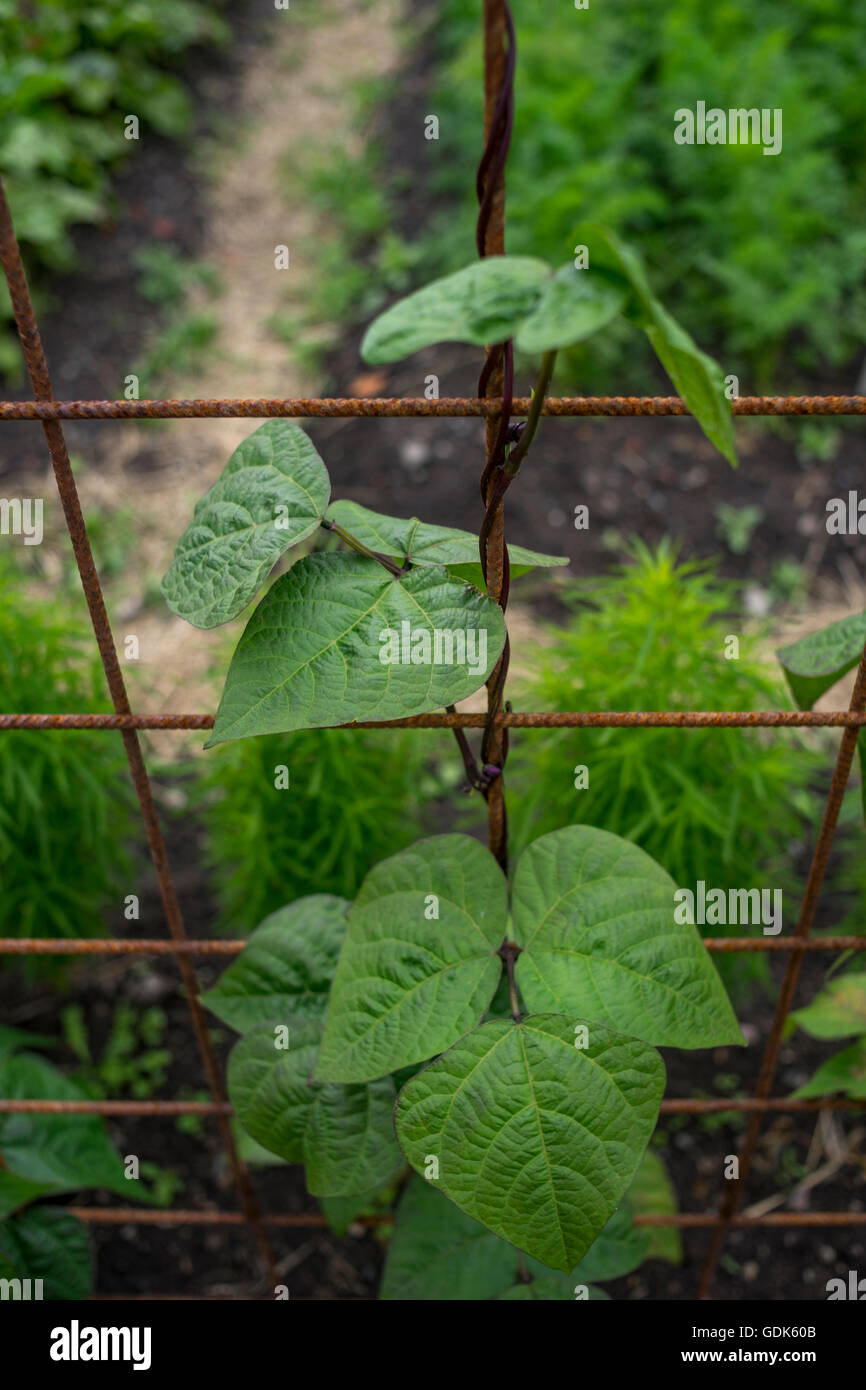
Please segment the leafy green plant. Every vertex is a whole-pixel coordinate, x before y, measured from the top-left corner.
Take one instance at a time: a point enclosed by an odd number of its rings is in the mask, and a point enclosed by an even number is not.
[[[838,1094],[857,1100],[866,1100],[866,972],[850,971],[827,983],[810,1005],[790,1015],[790,1027],[799,1026],[812,1037],[822,1040],[853,1039],[846,1047],[823,1062],[812,1077],[792,1094],[797,1098],[814,1098]]]
[[[25,1281],[42,1280],[41,1296],[32,1285],[18,1296],[52,1299],[83,1299],[90,1295],[93,1276],[93,1259],[87,1228],[52,1198],[92,1188],[151,1202],[155,1194],[125,1175],[125,1162],[109,1140],[103,1120],[91,1115],[0,1114],[0,1278]],[[77,1100],[85,1098],[87,1093],[39,1055],[21,1049],[46,1041],[11,1028],[0,1032],[0,1094],[9,1099]]]
[[[592,1297],[592,1281],[636,1266],[647,1249],[622,1203],[639,1170],[656,1122],[665,1078],[658,1046],[709,1047],[743,1041],[730,1002],[695,929],[674,911],[676,887],[665,870],[636,845],[600,829],[580,825],[542,836],[523,850],[510,886],[500,860],[469,836],[445,835],[421,840],[372,867],[352,903],[330,892],[303,897],[267,917],[206,999],[207,1006],[243,1035],[229,1057],[228,1086],[237,1117],[252,1141],[286,1161],[304,1164],[311,1194],[364,1206],[371,1194],[396,1182],[407,1161],[458,1209],[441,1219],[422,1187],[406,1193],[394,1255],[399,1285],[438,1224],[456,1223],[453,1239],[474,1241],[482,1277],[472,1297],[537,1298]],[[208,628],[240,615],[284,552],[324,527],[354,551],[306,555],[274,582],[249,621],[232,660],[210,743],[449,708],[488,678],[505,644],[504,612],[483,590],[485,548],[466,532],[374,514],[347,499],[331,504],[327,469],[303,431],[273,419],[240,445],[182,536],[162,590],[175,613]],[[388,361],[440,340],[505,341],[544,357],[529,417],[498,463],[488,510],[516,476],[537,431],[557,349],[597,332],[621,312],[643,329],[691,410],[714,443],[736,463],[730,410],[720,372],[654,298],[638,258],[603,228],[586,228],[593,270],[569,266],[558,272],[531,258],[494,257],[432,284],[393,306],[370,326],[362,349],[369,362]],[[515,547],[509,551],[517,569],[560,563]],[[467,660],[472,635],[484,656]]]
[[[310,1191],[322,1197],[349,1197],[393,1180],[407,1159],[468,1217],[532,1258],[580,1283],[594,1279],[579,1268],[634,1179],[657,1114],[664,1073],[654,1045],[709,1046],[742,1041],[730,1005],[694,927],[672,924],[673,882],[643,851],[603,831],[575,826],[541,838],[523,852],[513,879],[509,920],[507,884],[492,854],[469,837],[448,834],[421,841],[373,868],[352,905],[328,894],[304,898],[267,919],[204,1000],[208,1007],[242,1035],[229,1060],[229,1091],[241,1123],[256,1142],[289,1162],[304,1162]],[[504,1013],[496,995],[503,978],[509,991]],[[398,1082],[396,1141],[391,1118]],[[514,1250],[504,1257],[506,1268],[517,1269]],[[513,1171],[505,1200],[499,1181]]]
[[[126,117],[132,112],[139,120],[139,138],[182,135],[189,127],[192,107],[177,70],[190,47],[225,42],[230,32],[214,7],[194,0],[138,0],[132,7],[123,0],[40,0],[37,36],[32,15],[14,0],[2,0],[0,7],[0,50],[4,57],[0,91],[0,158],[18,236],[36,270],[66,269],[75,262],[70,230],[76,224],[101,221],[110,211],[111,174],[120,161],[138,146],[126,134]],[[0,340],[0,371],[20,371],[18,343],[4,333]],[[0,291],[0,320],[12,319],[5,283]]]
[[[862,349],[864,229],[860,216],[866,175],[856,153],[866,38],[862,0],[847,9],[830,8],[824,0],[802,0],[794,7],[771,0],[733,0],[709,10],[700,0],[670,0],[662,7],[610,0],[577,13],[571,3],[546,7],[543,24],[534,5],[515,12],[520,79],[508,176],[508,250],[559,259],[572,249],[568,229],[588,212],[626,236],[637,237],[660,274],[660,293],[689,330],[703,333],[744,381],[779,388],[780,373],[848,363]],[[446,201],[424,237],[426,274],[450,271],[461,263],[477,211],[464,171],[474,165],[481,112],[479,24],[476,0],[447,0],[437,8],[424,42],[439,58],[428,110],[449,113],[425,151],[434,195]],[[760,146],[679,146],[673,140],[674,112],[708,98],[707,105],[784,109],[784,147],[780,158],[764,158]],[[652,380],[624,332],[616,331],[580,355],[580,379],[639,389]]]
[[[5,731],[0,738],[0,862],[4,886],[0,899],[0,934],[8,936],[95,936],[103,932],[103,916],[113,896],[119,906],[130,869],[125,844],[132,828],[132,795],[120,742],[97,732]],[[104,711],[107,706],[104,678],[89,627],[80,615],[80,606],[53,592],[50,604],[29,589],[11,560],[0,563],[4,602],[0,608],[0,710],[12,712]]]
[[[808,787],[827,760],[793,730],[784,740],[767,738],[761,731],[717,728],[685,733],[673,727],[544,730],[517,742],[508,766],[517,797],[510,821],[513,848],[520,849],[533,837],[572,822],[595,824],[636,842],[661,863],[680,885],[701,880],[717,888],[753,887],[783,874],[789,844],[805,826],[812,802]],[[529,672],[520,692],[529,707],[547,710],[574,708],[603,711],[779,708],[785,691],[760,656],[761,634],[741,635],[738,660],[724,659],[726,638],[737,623],[738,590],[701,563],[680,560],[670,541],[652,550],[637,542],[626,563],[601,580],[568,584],[559,594],[572,615],[523,659]],[[720,967],[731,987],[766,975],[763,959],[757,953]],[[727,929],[713,926],[707,932],[720,935]]]

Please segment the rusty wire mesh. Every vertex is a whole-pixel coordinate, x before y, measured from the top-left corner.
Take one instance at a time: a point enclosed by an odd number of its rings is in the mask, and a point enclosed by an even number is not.
[[[147,940],[0,939],[0,954],[109,956],[171,955],[176,957],[211,1101],[0,1100],[0,1113],[79,1114],[162,1117],[193,1114],[218,1120],[240,1202],[237,1210],[134,1209],[73,1206],[69,1212],[89,1224],[246,1226],[255,1237],[268,1283],[279,1282],[266,1228],[314,1228],[328,1225],[322,1213],[262,1213],[232,1135],[230,1107],[201,1006],[193,956],[234,956],[246,942],[187,938],[137,731],[209,729],[215,720],[210,714],[135,715],[130,706],[60,422],[78,419],[464,416],[485,418],[487,433],[485,480],[489,481],[510,417],[527,415],[531,398],[513,396],[510,357],[504,344],[490,350],[475,398],[345,398],[56,401],[10,213],[0,178],[0,256],[35,399],[0,402],[0,421],[34,421],[42,424],[114,711],[110,714],[3,713],[0,729],[96,729],[121,732],[171,939]],[[847,712],[513,712],[503,709],[501,668],[489,678],[487,713],[432,713],[405,719],[351,724],[346,728],[484,728],[488,753],[502,765],[509,728],[592,727],[841,727],[843,732],[794,936],[774,938],[710,938],[703,943],[710,952],[782,951],[788,958],[754,1096],[747,1099],[663,1099],[660,1114],[746,1113],[750,1119],[739,1153],[739,1178],[728,1182],[717,1212],[636,1216],[636,1225],[708,1229],[713,1233],[699,1283],[698,1297],[708,1297],[727,1233],[731,1227],[835,1227],[866,1224],[866,1213],[818,1211],[745,1215],[738,1212],[765,1114],[863,1109],[866,1101],[839,1099],[796,1100],[771,1096],[785,1026],[805,952],[851,950],[863,945],[856,935],[809,938],[861,726],[866,722],[866,648]],[[483,0],[485,148],[479,172],[479,255],[504,252],[504,170],[513,113],[514,36],[506,0]],[[690,413],[680,398],[655,396],[547,398],[545,416],[682,416]],[[731,402],[734,415],[866,415],[866,395],[746,397]],[[485,535],[489,592],[497,599],[507,598],[507,569],[502,502],[493,498]],[[504,856],[505,830],[502,777],[486,789],[491,849]],[[388,1224],[392,1217],[362,1218],[366,1226]],[[146,1297],[181,1298],[185,1295],[159,1294]]]

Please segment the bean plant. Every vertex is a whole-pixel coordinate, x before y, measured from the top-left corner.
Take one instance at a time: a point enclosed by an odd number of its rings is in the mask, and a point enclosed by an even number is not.
[[[240,1122],[257,1143],[288,1162],[305,1164],[308,1191],[326,1201],[365,1198],[415,1170],[402,1196],[383,1293],[419,1297],[539,1298],[593,1297],[593,1282],[640,1261],[628,1200],[656,1123],[666,1077],[658,1047],[712,1048],[743,1042],[730,1002],[694,927],[674,921],[674,879],[640,847],[590,824],[546,833],[526,846],[509,878],[496,856],[469,835],[448,833],[422,839],[373,866],[352,900],[325,892],[299,898],[266,918],[205,1000],[241,1036],[229,1058],[228,1089]],[[279,556],[323,528],[344,543],[345,551],[305,554],[270,586],[246,624],[228,670],[210,743],[343,723],[401,718],[455,705],[487,680],[507,640],[502,610],[484,590],[477,538],[466,532],[374,513],[347,498],[331,502],[327,468],[302,429],[271,419],[240,446],[182,534],[163,589],[172,610],[201,628],[229,621],[246,609]],[[532,257],[490,257],[417,291],[373,321],[361,349],[368,362],[382,364],[447,339],[482,345],[513,340],[519,350],[542,358],[527,425],[497,465],[501,478],[515,478],[537,430],[555,353],[623,318],[642,329],[707,436],[735,463],[731,416],[721,371],[657,302],[638,257],[604,228],[586,227],[577,236],[585,254],[559,271]],[[514,545],[508,550],[515,569],[563,563]],[[447,1279],[447,1250],[469,1245],[476,1254]]]

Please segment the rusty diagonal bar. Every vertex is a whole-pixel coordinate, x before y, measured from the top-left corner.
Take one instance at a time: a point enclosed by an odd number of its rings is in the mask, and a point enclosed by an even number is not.
[[[120,666],[60,421],[45,420],[43,426],[66,521],[114,709],[119,716],[132,714]],[[0,178],[0,255],[30,380],[36,397],[47,402],[54,394],[3,184]],[[137,731],[126,727],[121,732],[172,939],[184,942],[186,934]],[[189,956],[178,955],[177,960],[209,1088],[216,1102],[226,1099],[200,998],[195,969]],[[243,1212],[257,1240],[266,1273],[272,1284],[278,1283],[270,1243],[258,1219],[258,1208],[247,1169],[239,1157],[229,1119],[224,1116],[221,1127]]]
[[[857,743],[859,727],[848,727],[842,736],[821,827],[810,867],[795,935],[799,939],[806,939],[811,931]],[[750,1117],[745,1138],[739,1153],[738,1178],[729,1181],[718,1210],[719,1222],[713,1233],[700,1281],[698,1298],[707,1299],[729,1226],[733,1221],[748,1177],[761,1129],[762,1113],[756,1110]],[[792,1004],[803,960],[803,951],[792,951],[787,963],[775,1010],[771,1031],[766,1045],[755,1093],[756,1100],[765,1100],[769,1095],[775,1076],[782,1044],[784,1026]],[[851,711],[863,711],[866,706],[866,646],[860,660],[850,704]]]
[[[0,420],[42,421],[115,712],[111,715],[2,715],[0,728],[115,729],[122,733],[171,934],[172,941],[0,941],[0,951],[24,954],[174,954],[177,958],[213,1099],[209,1102],[0,1102],[0,1113],[213,1114],[220,1120],[243,1209],[236,1212],[142,1212],[135,1209],[69,1208],[88,1221],[252,1225],[269,1273],[275,1279],[270,1248],[261,1226],[325,1226],[323,1215],[259,1214],[246,1170],[238,1157],[229,1125],[230,1110],[216,1065],[189,957],[195,954],[236,954],[244,942],[190,941],[186,938],[136,730],[212,728],[213,715],[135,716],[131,713],[59,421],[63,419],[113,419],[239,417],[486,417],[488,468],[509,416],[526,416],[531,399],[510,397],[510,365],[505,390],[502,363],[491,354],[484,376],[486,396],[434,400],[411,398],[302,398],[55,402],[8,209],[0,181],[0,253],[36,400],[0,402]],[[510,727],[751,727],[842,726],[845,730],[803,901],[796,937],[777,939],[721,938],[705,940],[708,950],[788,950],[790,954],[755,1096],[749,1100],[665,1100],[661,1113],[749,1112],[750,1121],[742,1151],[740,1178],[727,1189],[718,1213],[636,1217],[636,1224],[716,1228],[702,1277],[701,1296],[707,1295],[729,1226],[807,1226],[864,1224],[864,1213],[776,1213],[757,1218],[736,1214],[739,1198],[749,1170],[765,1112],[858,1108],[864,1102],[770,1099],[783,1031],[805,950],[860,949],[860,937],[808,939],[866,704],[866,650],[849,711],[823,714],[792,712],[659,712],[515,714],[501,711],[501,683],[491,691],[488,715],[440,714],[342,727],[485,728],[495,750],[503,752],[502,732]],[[511,119],[507,104],[505,32],[507,8],[500,0],[485,0],[485,131],[488,141],[478,180],[483,210],[479,218],[480,249],[487,255],[504,251],[504,164]],[[549,416],[608,417],[683,416],[690,414],[679,397],[548,397],[542,413]],[[743,397],[731,403],[734,415],[866,415],[866,396]],[[491,567],[491,593],[507,598],[507,561],[500,508],[488,536],[486,560]],[[491,842],[505,843],[501,777],[488,790]],[[388,1224],[392,1217],[362,1219],[365,1225]]]
[[[0,421],[220,418],[399,418],[430,416],[435,418],[498,417],[501,413],[501,401],[488,397],[403,398],[233,398],[141,400],[0,401]],[[542,414],[553,417],[653,417],[688,416],[692,414],[679,397],[545,397]],[[859,395],[744,397],[731,401],[734,416],[856,416],[866,414],[866,396]],[[531,397],[514,397],[510,414],[522,418],[529,413]]]

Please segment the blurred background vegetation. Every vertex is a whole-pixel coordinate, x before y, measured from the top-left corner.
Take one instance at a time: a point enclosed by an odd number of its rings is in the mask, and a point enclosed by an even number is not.
[[[219,12],[225,0],[133,0],[0,0],[0,165],[29,272],[40,282],[44,271],[68,269],[76,263],[71,227],[105,220],[112,211],[112,174],[135,146],[124,134],[124,118],[132,113],[155,134],[178,138],[189,130],[194,110],[183,79],[183,57],[193,47],[227,42],[229,31]],[[20,351],[9,326],[11,314],[5,280],[0,288],[0,371],[20,375]]]

